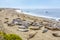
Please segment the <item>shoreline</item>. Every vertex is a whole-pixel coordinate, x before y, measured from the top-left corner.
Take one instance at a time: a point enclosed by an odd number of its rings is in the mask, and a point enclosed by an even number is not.
[[[20,10],[15,10],[20,13],[21,13],[21,12],[25,14],[32,15],[33,16],[42,17],[50,19],[54,19],[54,20],[58,21],[60,18],[53,17],[41,15],[37,15],[32,13],[25,12]]]

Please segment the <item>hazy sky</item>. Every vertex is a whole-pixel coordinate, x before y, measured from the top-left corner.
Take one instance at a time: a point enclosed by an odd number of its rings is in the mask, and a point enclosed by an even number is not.
[[[0,0],[0,7],[12,7],[15,8],[13,7],[18,8],[60,8],[60,0]]]

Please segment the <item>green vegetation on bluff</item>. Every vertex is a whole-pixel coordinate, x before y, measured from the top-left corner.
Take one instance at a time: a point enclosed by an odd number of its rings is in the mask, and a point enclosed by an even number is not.
[[[22,38],[15,34],[7,34],[3,32],[0,32],[0,39],[3,40],[22,40]]]

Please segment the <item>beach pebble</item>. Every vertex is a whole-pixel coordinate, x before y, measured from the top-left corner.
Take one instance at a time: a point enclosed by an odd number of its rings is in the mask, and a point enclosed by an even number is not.
[[[58,33],[52,33],[52,35],[56,37],[60,37],[60,34]]]

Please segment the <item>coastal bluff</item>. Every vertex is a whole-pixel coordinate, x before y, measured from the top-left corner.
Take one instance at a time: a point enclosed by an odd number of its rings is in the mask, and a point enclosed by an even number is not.
[[[12,34],[10,33],[16,34],[22,37],[23,40],[60,40],[60,21],[56,21],[55,19],[51,19],[42,17],[39,17],[32,15],[25,14],[23,11],[18,8],[0,8],[0,31],[2,31],[8,34]],[[20,12],[16,11],[19,10],[20,10]]]

